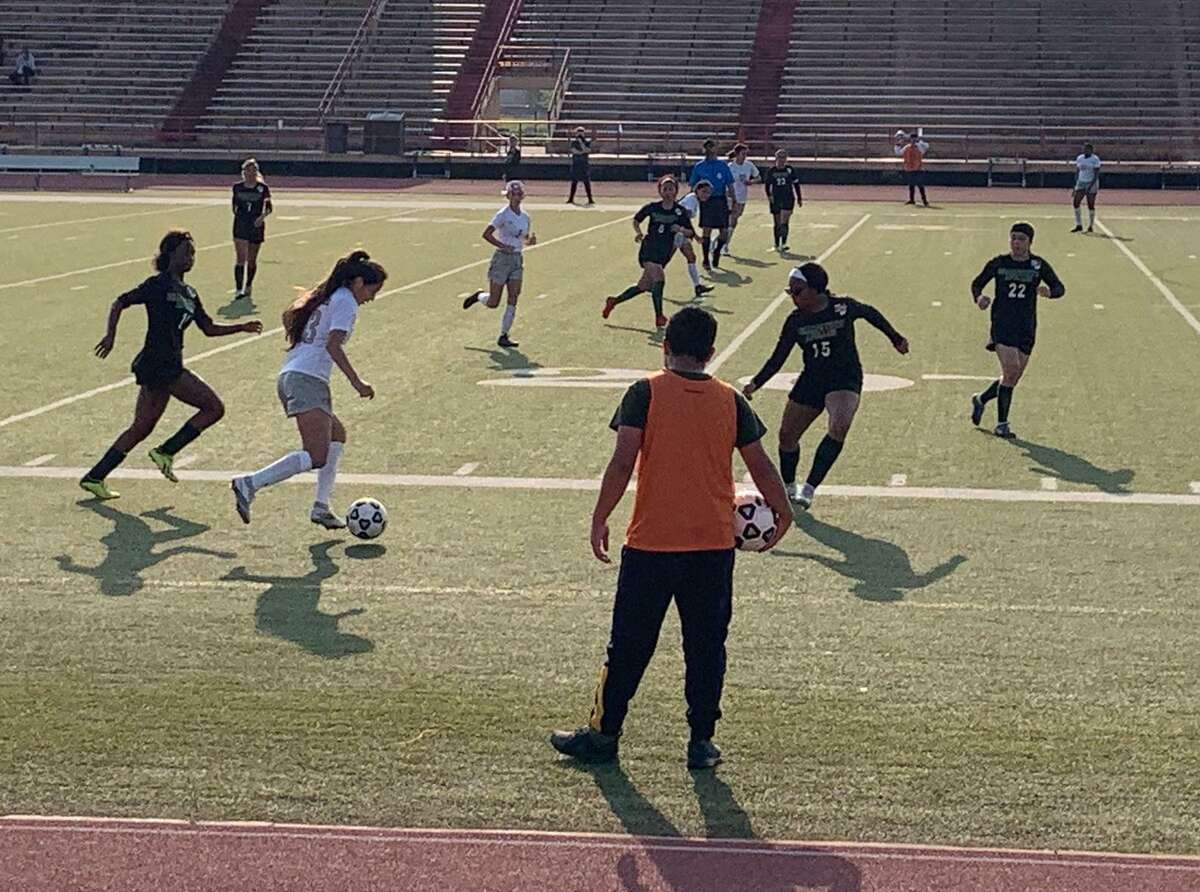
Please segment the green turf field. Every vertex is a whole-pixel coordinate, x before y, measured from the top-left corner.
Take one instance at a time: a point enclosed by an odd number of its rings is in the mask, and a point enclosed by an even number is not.
[[[1,293],[10,321],[0,364],[0,489],[8,512],[0,586],[0,813],[92,814],[851,839],[1180,852],[1200,852],[1200,675],[1197,671],[1200,511],[1194,383],[1200,376],[1199,216],[1177,208],[1101,208],[1113,237],[1069,235],[1070,206],[952,205],[919,213],[893,204],[809,203],[792,221],[792,251],[827,258],[833,288],[878,306],[913,345],[905,358],[864,322],[857,332],[866,370],[905,386],[867,393],[844,453],[810,514],[773,554],[739,559],[719,774],[738,804],[723,818],[704,813],[686,768],[678,621],[672,616],[628,721],[620,771],[591,773],[563,766],[544,742],[549,728],[583,722],[604,647],[615,572],[593,560],[586,539],[594,492],[613,443],[606,424],[625,385],[660,362],[648,296],[619,307],[607,325],[598,317],[603,298],[636,279],[629,200],[588,210],[531,202],[535,233],[511,352],[495,348],[497,312],[460,310],[459,296],[482,285],[489,256],[478,235],[501,199],[483,188],[480,198],[279,193],[251,308],[230,302],[232,251],[223,191],[5,202],[0,209]],[[340,471],[377,479],[339,484],[338,502],[371,493],[388,505],[392,525],[369,546],[309,525],[310,486],[284,486],[261,495],[249,529],[235,517],[224,473],[252,469],[296,447],[273,392],[283,336],[210,340],[189,330],[188,355],[228,405],[227,417],[186,451],[198,480],[113,479],[123,498],[104,505],[83,501],[70,470],[91,465],[129,420],[136,390],[122,381],[145,328],[140,310],[127,312],[111,358],[92,357],[111,298],[142,279],[162,231],[177,224],[193,230],[200,253],[190,279],[217,320],[254,314],[273,330],[286,303],[354,246],[363,245],[391,271],[380,300],[364,308],[348,352],[379,398],[362,402],[339,377],[333,396],[351,437]],[[967,285],[988,257],[1006,250],[1008,223],[1024,216],[1039,228],[1034,250],[1052,262],[1069,289],[1065,300],[1041,302],[1038,348],[1013,403],[1011,444],[971,428],[967,396],[997,371]],[[731,382],[754,373],[771,350],[787,308],[766,315],[793,263],[769,252],[770,222],[760,201],[752,205],[707,305],[719,316],[718,373]],[[769,388],[754,399],[773,436],[786,394]],[[670,268],[667,298],[682,305],[692,292],[679,261]],[[174,405],[147,447],[172,433],[188,413]],[[802,475],[820,435],[819,426],[805,439]],[[1121,251],[1117,237],[1173,298]],[[124,467],[149,469],[141,449]]]

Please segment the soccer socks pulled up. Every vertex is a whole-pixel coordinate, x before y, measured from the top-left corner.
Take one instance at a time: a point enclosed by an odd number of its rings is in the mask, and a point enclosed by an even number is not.
[[[251,485],[255,491],[280,482],[298,474],[311,470],[312,466],[312,459],[309,453],[303,450],[298,450],[288,454],[255,472],[251,476]]]
[[[728,242],[720,237],[718,237],[715,242],[714,255],[714,263],[718,263],[724,248],[728,243]]]
[[[1000,384],[998,388],[998,422],[1004,424],[1008,422],[1009,412],[1013,395],[1014,388]]]
[[[639,285],[633,285],[623,291],[618,295],[612,298],[614,305],[622,303],[632,299],[644,291]]]
[[[1089,207],[1088,213],[1089,217],[1089,228],[1092,228],[1094,226],[1095,222],[1096,213],[1094,208]]]
[[[786,245],[788,241],[790,228],[790,223],[780,224],[780,245]]]
[[[711,240],[711,236],[702,236],[701,242],[702,248],[703,260],[706,265],[710,264]]]
[[[99,462],[91,468],[84,477],[89,480],[103,480],[118,466],[125,460],[127,454],[114,448],[109,448]]]
[[[701,281],[698,268],[695,263],[687,263],[687,271],[690,279],[694,287],[697,287],[701,285]]]
[[[246,270],[246,288],[249,289],[252,285],[256,274],[257,268],[256,264],[252,263],[247,265]]]
[[[998,396],[1001,385],[1001,381],[997,379],[992,382],[987,389],[980,394],[980,401],[985,404]]]
[[[515,319],[516,311],[516,306],[512,304],[507,304],[503,312],[500,325],[500,336],[508,336]]]
[[[243,289],[245,268],[243,264],[236,264],[234,268],[234,276],[236,291],[240,293]]]
[[[1079,207],[1074,207],[1074,215],[1076,226],[1082,226],[1082,209]]]
[[[180,429],[162,444],[159,448],[160,452],[173,456],[201,435],[202,430],[194,426],[190,420],[182,425]]]
[[[656,319],[663,316],[663,297],[665,282],[659,281],[653,284],[651,290],[651,296]]]
[[[818,446],[815,453],[813,463],[806,481],[809,485],[815,488],[819,486],[823,481],[842,451],[843,443],[834,439],[827,434]]]
[[[326,506],[330,506],[337,470],[337,465],[344,448],[344,442],[332,441],[329,446],[326,462],[318,471],[317,478],[316,497],[315,501]]]
[[[800,458],[800,450],[787,451],[781,448],[779,452],[781,478],[785,484],[790,485],[794,483]]]
[[[784,243],[782,239],[782,227],[777,221],[773,227],[773,233],[774,243],[777,248]]]

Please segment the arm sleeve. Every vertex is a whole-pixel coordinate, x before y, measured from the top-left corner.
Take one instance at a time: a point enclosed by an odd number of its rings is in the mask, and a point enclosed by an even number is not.
[[[502,219],[504,212],[503,208],[492,217],[489,225],[494,228],[498,227]]]
[[[147,279],[135,288],[120,295],[117,300],[123,308],[127,308],[133,305],[140,304],[146,304],[154,294],[156,277],[152,277]]]
[[[1052,267],[1049,263],[1044,260],[1042,262],[1041,278],[1050,288],[1050,293],[1049,298],[1054,299],[1060,298],[1065,295],[1066,290],[1065,286]]]
[[[357,314],[357,303],[351,295],[335,301],[331,301],[329,331],[335,331],[352,332]]]
[[[893,147],[894,155],[898,157],[902,156],[905,148],[907,144],[895,144]]]
[[[677,224],[694,234],[695,232],[692,220],[692,216],[685,208],[685,213],[679,223]]]
[[[775,349],[762,368],[752,380],[757,388],[761,388],[780,370],[790,354],[795,343],[795,338],[792,332],[789,318],[785,322]]]
[[[650,205],[645,205],[637,211],[634,216],[633,219],[635,223],[640,223],[648,217],[650,213]]]
[[[610,428],[615,431],[622,426],[644,429],[647,421],[651,397],[650,383],[648,379],[641,379],[628,388],[610,422]]]
[[[902,339],[902,335],[897,331],[880,311],[871,305],[855,301],[851,304],[855,318],[861,318],[883,333],[895,345]]]
[[[751,179],[761,179],[761,174],[759,170],[756,165],[751,162],[751,171],[750,175]]]
[[[748,400],[740,393],[734,391],[737,419],[737,425],[735,447],[740,449],[761,439],[767,431],[766,427],[751,406]]]
[[[982,270],[971,282],[971,287],[973,292],[979,292],[994,279],[998,267],[996,258],[994,258],[986,264]]]
[[[235,185],[232,190],[231,200],[232,210],[236,213],[238,210],[237,193],[237,189]]]

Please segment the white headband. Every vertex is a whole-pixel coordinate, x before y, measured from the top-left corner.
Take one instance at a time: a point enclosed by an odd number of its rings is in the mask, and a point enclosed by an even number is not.
[[[518,180],[511,180],[506,183],[501,195],[507,196],[513,188],[519,188],[524,192],[524,186],[522,181]]]
[[[801,269],[798,266],[797,268],[793,268],[789,276],[789,279],[798,279],[808,285],[808,281]]]

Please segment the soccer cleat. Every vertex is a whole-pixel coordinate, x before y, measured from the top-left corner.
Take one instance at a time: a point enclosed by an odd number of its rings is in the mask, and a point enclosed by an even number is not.
[[[1072,233],[1078,233],[1083,231],[1082,225],[1077,225],[1069,231]]]
[[[560,753],[573,758],[582,763],[595,764],[615,761],[618,756],[618,736],[595,731],[588,726],[573,731],[557,730],[552,732],[549,738],[550,745]]]
[[[242,299],[246,295],[242,289],[236,289],[233,298],[234,301]]]
[[[695,296],[698,298],[715,290],[714,286],[707,286],[702,284],[695,286],[694,290]]]
[[[711,739],[696,741],[690,741],[687,746],[687,768],[693,770],[712,769],[722,762],[721,750],[712,743]]]
[[[915,200],[909,200],[904,203],[907,205],[915,205]]]
[[[476,291],[464,299],[461,307],[466,310],[477,303],[481,301],[484,292],[480,291]]]
[[[235,508],[243,523],[249,524],[251,520],[250,506],[255,494],[249,476],[235,477],[231,482],[231,488],[235,497]]]
[[[1008,421],[996,425],[994,432],[995,436],[1005,439],[1015,439],[1016,434],[1011,431]]]
[[[788,253],[790,250],[789,246],[785,244],[781,244],[779,248],[780,252],[784,254]]]
[[[976,393],[971,396],[972,409],[971,414],[971,421],[976,426],[980,426],[985,409],[985,404],[982,400],[980,394]]]
[[[730,256],[730,249],[728,244],[722,245],[721,256]]]
[[[605,304],[602,313],[602,318],[607,320],[617,305],[615,297],[607,297],[605,300]]]
[[[242,297],[248,299],[252,296],[252,286],[247,285],[242,292]]]
[[[791,484],[787,487],[788,496],[790,501],[804,510],[808,510],[811,506],[815,495],[815,488],[806,482],[801,485],[795,483]]]
[[[928,208],[930,207],[930,204],[927,202],[929,201],[923,201],[923,207]]]
[[[150,450],[148,455],[151,460],[157,467],[163,476],[172,483],[177,483],[178,480],[173,471],[173,456],[156,448]]]
[[[705,260],[702,265],[704,270],[708,272],[712,272],[712,266],[709,260]]]
[[[310,521],[315,524],[330,530],[335,530],[344,529],[348,526],[345,520],[332,512],[328,506],[317,501],[313,506],[310,512]]]
[[[1090,224],[1085,231],[1089,234],[1093,233],[1094,231],[1093,227]]]
[[[80,487],[98,500],[110,500],[120,498],[120,493],[109,489],[105,481],[86,478],[82,478],[79,482]]]
[[[669,321],[667,317],[661,315],[657,315],[655,319],[655,323],[657,328],[662,329],[666,327]]]
[[[497,341],[497,346],[504,348],[515,348],[519,346],[518,342],[512,341],[509,337],[507,333],[501,334]]]

